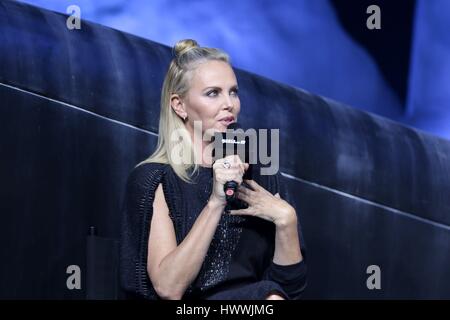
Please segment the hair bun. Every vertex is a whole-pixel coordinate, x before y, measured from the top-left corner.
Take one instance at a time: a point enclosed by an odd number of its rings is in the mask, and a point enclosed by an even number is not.
[[[173,48],[173,50],[174,56],[178,58],[189,50],[195,47],[199,47],[198,42],[192,39],[185,39],[177,42]]]

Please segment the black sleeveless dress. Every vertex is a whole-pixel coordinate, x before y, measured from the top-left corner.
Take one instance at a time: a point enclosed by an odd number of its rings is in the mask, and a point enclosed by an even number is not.
[[[300,242],[304,259],[296,264],[281,266],[273,262],[275,238],[275,227],[273,223],[254,217],[230,215],[224,210],[198,276],[186,290],[183,299],[222,299],[255,300],[264,299],[271,293],[277,293],[288,299],[299,299],[306,286],[306,268],[304,243],[299,225]],[[153,210],[152,206],[157,185],[161,182],[169,211],[169,215],[174,224],[178,245],[182,242],[206,204],[212,191],[212,168],[200,167],[198,172],[192,176],[193,184],[185,182],[179,178],[168,164],[148,163],[135,168],[128,177],[124,201],[121,231],[120,271],[121,285],[129,298],[159,299],[152,285],[147,273],[148,237]],[[282,198],[290,202],[287,198],[287,191],[280,187],[280,174],[269,176],[253,174],[253,179],[273,194],[279,192]],[[239,200],[225,209],[243,208],[246,204]]]

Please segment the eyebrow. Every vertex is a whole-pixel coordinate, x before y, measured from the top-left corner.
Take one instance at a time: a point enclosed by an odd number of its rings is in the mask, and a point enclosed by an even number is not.
[[[209,89],[216,89],[221,90],[223,89],[217,86],[209,86],[211,87],[207,87],[202,91],[207,91]],[[230,89],[234,89],[239,90],[239,89],[238,85],[232,85],[234,86],[230,87]]]

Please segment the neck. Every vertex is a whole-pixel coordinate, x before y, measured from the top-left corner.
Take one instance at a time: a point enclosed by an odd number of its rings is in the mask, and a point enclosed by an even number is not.
[[[212,167],[213,163],[213,159],[212,154],[212,144],[210,147],[210,144],[214,142],[201,139],[195,139],[191,131],[191,138],[193,142],[193,145],[197,154],[199,159],[196,159],[202,167]],[[196,140],[201,140],[199,141]]]
[[[212,143],[209,141],[202,141],[201,148],[201,159],[201,166],[206,167],[212,167],[213,163],[213,161],[212,154],[208,152],[203,152],[203,150],[207,150],[206,148]]]

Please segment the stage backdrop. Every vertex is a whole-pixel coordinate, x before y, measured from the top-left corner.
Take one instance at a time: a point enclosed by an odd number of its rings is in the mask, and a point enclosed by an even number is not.
[[[69,30],[66,26],[66,16],[12,1],[0,1],[0,134],[1,149],[0,230],[0,298],[77,299],[88,297],[122,297],[117,288],[106,288],[101,281],[86,281],[101,275],[101,268],[115,279],[117,275],[117,240],[126,179],[133,166],[148,156],[156,145],[161,84],[171,58],[170,48],[151,41],[84,21],[81,30]],[[281,170],[301,219],[308,252],[309,285],[304,298],[450,298],[450,142],[416,131],[393,122],[241,70],[236,70],[241,91],[242,110],[240,120],[246,127],[281,129]],[[368,266],[377,265],[381,273],[381,288],[371,290],[367,288]],[[91,225],[96,228],[99,241],[86,236]]]

